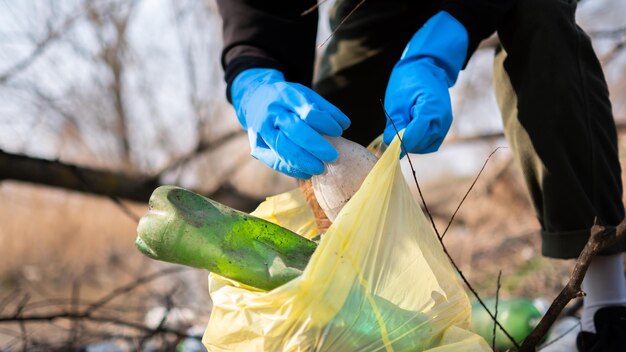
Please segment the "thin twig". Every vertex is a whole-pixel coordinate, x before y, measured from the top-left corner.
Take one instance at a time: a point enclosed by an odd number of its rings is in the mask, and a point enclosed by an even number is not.
[[[54,299],[45,299],[29,303],[27,307],[25,307],[24,312],[31,311],[37,309],[52,307],[56,307],[62,305],[72,305],[72,298],[56,298]],[[123,304],[116,305],[108,304],[106,308],[115,311],[135,312],[136,311],[143,312],[143,310],[134,305],[128,304],[127,305]],[[84,307],[92,305],[96,301],[80,299],[75,302],[79,307]]]
[[[165,296],[166,308],[160,321],[156,328],[151,332],[142,337],[139,343],[139,350],[144,350],[144,346],[146,342],[150,340],[158,331],[164,327],[173,306],[173,303],[170,295]],[[174,290],[177,288],[175,286]]]
[[[205,142],[199,141],[194,149],[177,158],[170,162],[159,170],[155,175],[160,175],[168,171],[170,171],[196,158],[201,154],[207,151],[209,151],[234,139],[245,134],[243,130],[235,130],[228,133],[222,135],[214,140]]]
[[[452,265],[461,278],[464,283],[468,288],[479,303],[501,330],[510,340],[517,349],[521,346],[518,343],[506,329],[505,329],[488,308],[478,293],[470,283],[452,257],[448,251],[444,243],[435,226],[432,216],[428,210],[421,192],[417,179],[415,169],[410,161],[408,157],[414,180],[422,198],[426,212],[430,218],[431,223],[443,250]],[[402,148],[408,156],[407,150],[399,133],[395,125],[384,108],[382,100],[380,100],[384,112],[386,116],[392,124],[399,140]]]
[[[563,316],[567,316],[574,317],[578,311],[578,310],[582,308],[584,302],[583,299],[578,299],[580,300],[576,300],[573,304],[568,307],[565,308],[562,313]]]
[[[400,142],[403,151],[407,157],[412,173],[413,178],[417,188],[422,204],[434,230],[438,238],[441,240],[441,237],[435,223],[432,215],[427,205],[417,178],[415,169],[413,165],[407,149],[404,143],[394,122],[389,115],[384,107],[385,106],[381,98],[379,101],[386,117],[388,121],[390,121],[393,127]]]
[[[117,205],[119,209],[131,219],[135,222],[139,223],[140,217],[134,213],[131,209],[124,204],[120,198],[114,195],[108,195],[107,197]],[[92,190],[91,182],[84,176],[79,168],[72,165],[70,169],[72,172],[88,191],[95,193]]]
[[[24,333],[21,329],[19,333],[12,329],[0,329],[0,334],[14,338],[4,343],[4,345],[0,347],[2,351],[12,351],[14,345],[21,343],[23,344],[24,338]],[[34,334],[32,330],[26,334],[27,339]]]
[[[352,16],[355,11],[363,5],[366,0],[361,0],[341,21],[338,25],[331,33],[318,47],[319,48],[323,47],[336,33],[345,22]]]
[[[28,344],[29,344],[28,340],[28,336],[25,324],[23,321],[19,323],[21,336],[22,346],[22,351],[24,352],[28,351]]]
[[[137,223],[139,222],[140,218],[140,217],[133,212],[119,197],[113,195],[109,195],[109,199],[110,199],[117,205],[119,209],[131,219]]]
[[[624,35],[626,35],[626,27],[619,27],[621,28],[617,28],[608,30],[596,30],[588,31],[587,33],[590,37],[595,38],[611,38],[620,37]]]
[[[600,61],[603,66],[606,66],[620,54],[626,46],[626,39],[624,39],[617,43],[605,54],[600,58]]]
[[[26,330],[26,324],[49,321],[53,326],[58,319],[70,320],[71,324],[67,331],[70,335],[69,340],[60,346],[54,348],[66,348],[75,349],[78,343],[79,321],[88,321],[106,324],[113,324],[117,326],[130,328],[143,333],[148,338],[161,334],[175,335],[178,339],[193,337],[182,330],[165,326],[167,316],[165,316],[159,325],[155,327],[118,317],[114,315],[103,313],[102,310],[115,298],[127,293],[144,284],[165,275],[181,271],[183,267],[174,267],[140,278],[129,284],[115,289],[100,299],[80,310],[79,286],[75,283],[69,308],[55,312],[39,314],[23,314],[30,298],[29,294],[24,295],[19,302],[14,313],[9,315],[0,316],[0,324],[17,324],[21,329],[21,333],[17,335],[16,343],[22,342],[24,349],[38,347],[39,342],[29,337],[30,333]],[[172,295],[181,287],[176,286],[166,298],[169,312],[173,306]],[[39,347],[53,348],[48,345]]]
[[[19,322],[20,332],[20,340],[22,344],[22,351],[27,351],[28,345],[28,335],[25,324],[21,321]],[[30,299],[30,296],[27,292],[22,298],[18,304],[15,311],[14,316],[17,317],[21,316],[25,307]]]
[[[78,13],[67,18],[57,30],[50,30],[44,38],[36,43],[35,42],[35,47],[31,53],[27,56],[7,69],[0,73],[0,84],[3,84],[16,75],[20,73],[32,65],[50,46],[50,45],[56,41],[70,29],[77,21],[82,14]]]
[[[576,329],[578,329],[582,330],[582,324],[579,320],[578,323],[574,325],[561,334],[555,338],[545,343],[538,348],[537,351],[540,351],[545,348],[555,343],[563,338],[571,332]]]
[[[308,15],[310,13],[314,11],[324,4],[324,3],[328,1],[329,0],[320,0],[313,6],[302,12],[301,15],[302,16]]]
[[[500,146],[493,150],[491,154],[487,158],[476,176],[460,202],[450,218],[448,223],[441,236],[441,239],[443,239],[450,227],[454,219],[460,208],[474,187],[477,181],[481,175],[491,158],[498,150],[506,147]]]
[[[19,290],[16,286],[14,289],[7,293],[7,295],[1,299],[0,300],[0,313],[2,313],[5,307],[18,296],[17,294]]]
[[[80,282],[76,279],[73,284],[71,302],[71,308],[70,308],[73,313],[77,314],[79,310],[80,288]],[[72,322],[70,333],[69,348],[71,350],[76,349],[76,345],[78,341],[79,332],[79,328],[78,319]]]
[[[90,305],[85,311],[85,314],[89,315],[96,310],[107,304],[114,299],[137,288],[142,285],[161,277],[182,271],[187,268],[179,267],[172,267],[152,274],[138,279],[127,285],[117,288],[99,300]]]
[[[498,274],[497,280],[497,284],[495,298],[495,302],[494,317],[497,321],[498,312],[499,298],[500,289],[501,287],[501,278],[502,270],[500,270]],[[495,320],[494,320],[492,336],[492,348],[495,352],[496,338],[496,331],[497,325],[495,324]]]
[[[146,325],[110,316],[103,316],[87,315],[83,312],[76,314],[72,312],[64,311],[53,313],[36,315],[38,314],[15,316],[0,316],[0,323],[27,323],[31,322],[52,321],[59,319],[79,319],[103,323],[111,323],[117,325],[123,326],[150,333],[154,331],[155,329]],[[185,332],[175,329],[164,327],[162,327],[156,331],[159,333],[166,333],[185,338],[192,336]]]
[[[23,311],[30,299],[30,294],[26,293],[22,296],[22,298],[18,304],[15,311],[14,316],[20,316],[23,312]]]

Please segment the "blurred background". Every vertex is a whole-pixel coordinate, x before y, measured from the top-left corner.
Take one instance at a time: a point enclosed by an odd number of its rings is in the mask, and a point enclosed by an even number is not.
[[[54,350],[87,348],[160,349],[186,343],[193,349],[197,340],[184,340],[188,336],[201,336],[211,311],[206,272],[155,262],[144,257],[134,248],[137,220],[146,211],[149,195],[160,183],[183,186],[242,211],[252,211],[265,197],[296,188],[295,180],[276,173],[250,157],[247,139],[225,98],[222,68],[219,62],[221,46],[221,20],[213,0],[94,0],[24,1],[0,0],[0,350]],[[502,270],[501,295],[552,299],[568,278],[573,262],[543,259],[539,254],[538,228],[517,167],[506,148],[496,151],[457,215],[445,242],[458,264],[482,296],[494,296],[498,272]],[[455,118],[449,137],[439,153],[412,157],[425,199],[439,227],[444,228],[483,164],[495,149],[506,145],[491,83],[495,40],[491,39],[476,52],[452,92]],[[579,3],[578,22],[590,35],[605,70],[623,152],[626,118],[626,32],[623,19],[626,3],[622,0],[585,0]],[[332,1],[322,4],[318,39],[321,44],[329,35],[325,14]]]

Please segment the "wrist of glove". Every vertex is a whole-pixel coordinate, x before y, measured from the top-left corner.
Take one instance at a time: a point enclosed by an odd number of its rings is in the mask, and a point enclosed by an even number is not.
[[[468,43],[468,33],[461,23],[443,10],[428,20],[409,42],[401,58],[392,71],[385,95],[385,108],[391,121],[388,120],[384,133],[384,142],[390,144],[396,134],[396,130],[405,129],[403,140],[409,153],[429,153],[438,150],[450,127],[452,120],[452,110],[448,88],[454,84],[466,58]]]
[[[251,149],[251,155],[275,170],[303,180],[324,172],[324,163],[334,162],[338,156],[336,151],[330,143],[324,139],[322,135],[337,137],[350,125],[350,121],[341,111],[310,89],[300,84],[285,81],[283,74],[278,70],[263,68],[254,68],[240,72],[231,84],[231,97],[239,122],[248,133]]]

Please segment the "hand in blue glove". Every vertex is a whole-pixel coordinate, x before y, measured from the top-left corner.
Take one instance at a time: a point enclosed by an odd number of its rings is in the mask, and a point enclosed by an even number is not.
[[[350,120],[337,108],[310,89],[300,84],[286,82],[282,73],[274,69],[260,68],[253,68],[240,72],[234,80],[231,87],[233,105],[241,125],[247,130],[251,146],[251,155],[274,169],[296,178],[305,179],[324,172],[324,163],[329,163],[338,159],[338,154],[331,144],[323,138],[321,134],[337,138],[350,124]]]
[[[406,129],[402,139],[409,153],[429,153],[438,150],[452,122],[452,110],[448,88],[454,84],[467,55],[468,41],[468,33],[462,24],[445,11],[441,11],[427,21],[409,42],[401,58],[392,71],[385,95],[385,109],[398,130]],[[385,143],[390,144],[397,133],[389,120],[383,134]]]

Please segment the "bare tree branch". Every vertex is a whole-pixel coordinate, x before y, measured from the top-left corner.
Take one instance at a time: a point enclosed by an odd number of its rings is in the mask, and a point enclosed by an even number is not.
[[[126,170],[133,170],[134,168],[131,162],[131,149],[129,132],[128,127],[129,121],[129,117],[127,113],[124,99],[125,89],[124,81],[125,67],[125,53],[128,49],[126,38],[126,33],[130,19],[137,4],[137,1],[130,1],[119,5],[117,9],[103,13],[94,8],[90,15],[93,23],[96,27],[101,47],[99,58],[111,74],[112,79],[109,86],[113,104],[117,116],[116,131],[122,145],[122,155],[123,164]],[[115,31],[115,38],[110,42],[105,39],[103,35],[103,27],[110,24]]]
[[[624,39],[614,44],[614,45],[609,51],[600,58],[600,61],[602,65],[606,65],[608,64],[618,56],[623,50],[626,46],[626,39]]]
[[[14,316],[0,316],[0,324],[5,323],[26,323],[46,321],[52,321],[60,319],[76,319],[104,323],[111,323],[117,325],[128,327],[145,332],[152,333],[167,333],[186,338],[189,337],[194,337],[185,332],[165,327],[162,327],[155,329],[146,325],[111,316],[97,316],[87,315],[82,312],[78,313],[65,311],[46,314],[38,314]]]
[[[79,309],[78,303],[79,299],[78,286],[74,288],[71,301],[73,305],[67,310],[59,310],[55,312],[39,314],[23,314],[29,302],[29,294],[24,295],[17,305],[14,313],[0,316],[0,324],[19,324],[21,334],[13,336],[20,339],[24,348],[35,343],[28,338],[29,334],[26,330],[26,324],[47,321],[52,322],[62,319],[68,319],[72,321],[72,325],[69,330],[70,336],[64,347],[76,348],[78,344],[78,332],[79,326],[77,322],[82,320],[91,322],[112,324],[133,329],[146,334],[147,338],[161,334],[173,335],[179,338],[196,338],[183,331],[165,326],[166,314],[161,323],[155,327],[122,318],[102,312],[103,308],[115,299],[120,298],[143,285],[168,275],[180,272],[186,269],[181,267],[173,267],[139,278],[128,284],[114,289],[101,298],[83,309]],[[164,297],[168,306],[168,310],[173,308],[172,296],[179,287],[174,287],[170,293]],[[13,334],[12,330],[9,334]]]
[[[622,37],[620,36],[626,35],[626,27],[618,27],[620,28],[616,28],[608,30],[591,30],[586,33],[593,38],[611,38]]]
[[[497,325],[495,322],[497,321],[498,313],[499,296],[500,292],[501,284],[501,278],[502,270],[500,270],[498,274],[496,287],[495,302],[494,317],[494,321],[492,333],[492,348],[495,352],[496,344],[496,333]]]
[[[192,160],[202,153],[209,151],[234,139],[244,134],[244,131],[237,129],[225,134],[214,140],[207,142],[199,142],[194,149],[191,150],[184,155],[179,157],[168,164],[157,173],[161,174],[169,170],[172,170],[177,168]]]
[[[110,302],[114,299],[118,297],[134,290],[140,286],[149,282],[153,281],[158,278],[171,274],[180,272],[186,268],[174,267],[157,272],[151,275],[146,276],[136,280],[129,284],[115,289],[105,296],[96,302],[90,305],[84,312],[89,315],[104,306]]]
[[[447,225],[440,237],[442,239],[443,239],[453,222],[456,215],[460,209],[460,208],[467,198],[469,194],[474,187],[479,178],[484,170],[487,164],[493,155],[500,149],[505,147],[498,147],[489,155],[483,164],[477,175],[472,183],[459,203],[457,207],[451,216]]]
[[[356,4],[354,8],[345,16],[337,26],[331,33],[318,47],[319,48],[323,47],[336,33],[340,28],[357,10],[364,4],[366,0],[361,0],[360,2]],[[307,13],[307,11],[311,11],[309,10],[308,10],[303,13],[303,15]]]
[[[35,47],[29,55],[4,71],[5,72],[0,73],[0,84],[3,84],[32,65],[37,59],[43,55],[48,48],[70,30],[76,21],[81,17],[82,13],[78,13],[67,18],[57,29],[49,31],[46,36],[35,44]]]
[[[306,10],[301,13],[301,16],[305,16],[312,12],[316,10],[326,2],[328,1],[326,0],[320,0],[313,6]]]
[[[167,323],[168,316],[173,307],[173,303],[171,298],[172,292],[165,297],[165,310],[161,319],[157,326],[150,332],[143,337],[139,343],[139,349],[143,351],[145,343],[155,335],[162,329],[164,328],[166,321]],[[175,287],[172,291],[173,291],[177,288]]]
[[[590,231],[590,238],[580,254],[567,284],[554,300],[539,323],[524,341],[519,349],[520,352],[529,352],[534,351],[542,339],[568,303],[573,299],[584,295],[581,289],[581,284],[592,259],[600,252],[604,249],[616,243],[623,237],[626,232],[626,219],[614,228],[608,228],[599,224],[594,225]]]
[[[56,160],[56,161],[13,154],[0,150],[0,180],[9,179],[29,182],[100,195],[115,196],[137,201],[147,202],[152,192],[159,185],[157,177],[133,176],[105,170],[97,170],[69,164]]]

